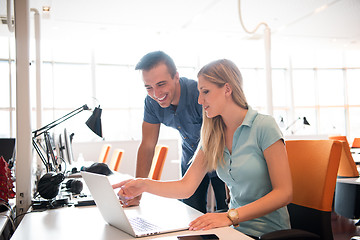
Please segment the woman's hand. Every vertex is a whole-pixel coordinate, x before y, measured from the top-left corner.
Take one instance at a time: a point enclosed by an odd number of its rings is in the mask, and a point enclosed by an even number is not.
[[[199,217],[190,223],[189,228],[189,230],[209,230],[209,229],[221,227],[228,226],[232,225],[232,223],[228,217],[226,212],[224,213],[207,213]]]
[[[116,184],[112,185],[113,189],[120,188],[120,189],[117,195],[118,195],[120,201],[125,207],[133,205],[138,205],[139,203],[140,197],[137,196],[141,195],[144,191],[144,179],[132,179],[126,180]]]

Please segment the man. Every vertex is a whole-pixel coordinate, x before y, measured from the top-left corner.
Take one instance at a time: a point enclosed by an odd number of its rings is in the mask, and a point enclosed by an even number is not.
[[[144,119],[142,127],[142,140],[138,150],[136,172],[136,177],[147,177],[151,167],[154,150],[158,140],[161,123],[167,126],[177,129],[182,137],[182,146],[181,169],[182,176],[185,174],[190,164],[189,163],[197,148],[200,138],[200,132],[202,121],[202,108],[198,101],[199,93],[197,89],[197,82],[183,77],[180,78],[173,60],[168,55],[161,51],[156,51],[145,55],[136,66],[135,70],[141,70],[144,83],[148,95],[145,99],[144,114]],[[217,204],[217,209],[228,209],[225,200],[226,196],[224,183],[218,178],[215,172],[206,175],[196,192],[188,199],[184,199],[183,202],[204,213],[206,212],[207,194],[209,183],[211,181],[215,193]],[[128,205],[138,205],[140,199],[135,199]]]

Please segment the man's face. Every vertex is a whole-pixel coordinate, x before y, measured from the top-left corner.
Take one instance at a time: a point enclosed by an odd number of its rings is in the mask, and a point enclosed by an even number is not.
[[[180,97],[179,75],[176,73],[173,79],[168,71],[166,64],[160,63],[160,64],[149,70],[148,71],[144,70],[142,72],[144,84],[148,94],[151,98],[158,102],[161,107],[164,108],[171,106],[169,104],[178,105]]]

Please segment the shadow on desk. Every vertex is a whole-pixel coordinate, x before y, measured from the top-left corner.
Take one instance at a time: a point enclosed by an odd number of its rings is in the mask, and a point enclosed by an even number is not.
[[[103,219],[99,211],[96,206],[80,207],[66,207],[27,214],[25,216],[15,232],[11,240],[40,240],[44,239],[61,240],[77,240],[81,239],[102,240],[111,240],[115,239],[120,240],[135,239],[135,238],[120,230],[107,224]],[[126,214],[134,214],[138,213],[145,214],[162,214],[171,221],[171,217],[182,217],[189,218],[189,222],[203,214],[198,211],[175,199],[162,198],[151,194],[144,194],[140,206],[125,208]],[[194,234],[215,233],[221,239],[226,240],[230,239],[245,240],[250,240],[252,239],[238,231],[230,227],[224,227],[206,231],[181,231],[140,238],[137,239],[178,239],[175,237],[179,235]],[[168,213],[172,212],[176,212],[173,216]]]

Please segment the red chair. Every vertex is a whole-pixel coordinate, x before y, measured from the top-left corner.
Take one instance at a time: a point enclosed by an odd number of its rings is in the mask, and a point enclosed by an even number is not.
[[[341,154],[341,142],[329,140],[287,140],[286,146],[292,178],[293,188],[293,201],[288,207],[292,229],[288,230],[281,230],[268,233],[259,238],[263,240],[289,240],[310,239],[333,240],[333,236],[331,222],[331,216],[333,199],[336,182],[338,168]]]
[[[104,144],[99,155],[99,157],[98,162],[101,163],[106,163],[107,161],[107,157],[108,157],[111,146],[110,144]]]
[[[338,172],[338,177],[357,177],[359,176],[359,172],[357,170],[356,164],[352,156],[347,138],[346,136],[332,136],[328,139],[334,140],[338,140],[342,142],[342,149],[339,167]]]
[[[108,165],[110,169],[114,171],[118,171],[120,166],[120,164],[124,151],[123,149],[115,149],[113,153],[109,163]]]
[[[354,138],[353,142],[351,147],[354,148],[360,148],[360,138]]]

